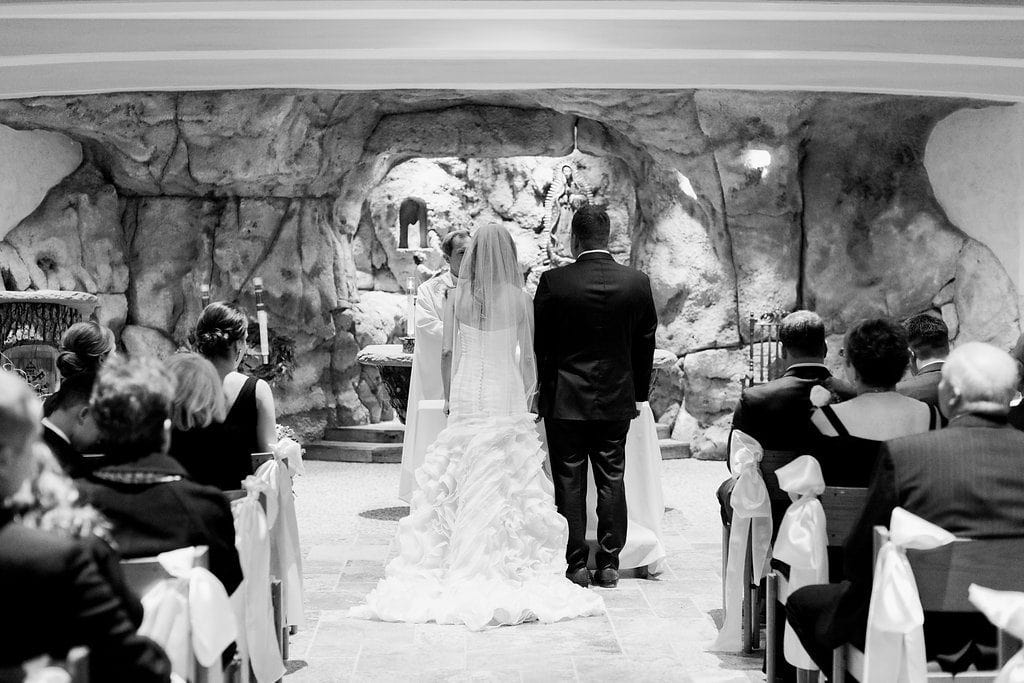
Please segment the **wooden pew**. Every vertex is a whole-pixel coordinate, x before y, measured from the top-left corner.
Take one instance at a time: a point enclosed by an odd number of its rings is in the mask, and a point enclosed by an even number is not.
[[[1024,537],[1004,539],[960,540],[932,550],[907,550],[907,558],[914,573],[923,610],[927,613],[973,613],[978,612],[968,599],[968,588],[973,583],[1000,591],[1024,591],[1024,574],[1019,570],[1024,564]],[[849,644],[835,649],[833,655],[832,682],[843,683],[848,672],[860,680],[862,674],[863,652]],[[987,672],[967,672],[955,675],[939,672],[929,672],[927,681],[994,681],[997,671]],[[999,631],[998,664],[999,669],[1020,647],[1020,643],[1010,635]],[[875,527],[874,551],[875,557],[888,539],[888,530],[883,527]]]
[[[819,499],[825,512],[827,544],[829,548],[842,547],[860,516],[867,499],[868,488],[855,487],[827,487]],[[779,664],[776,660],[777,642],[777,622],[778,618],[776,606],[779,594],[779,584],[782,577],[773,569],[766,578],[767,601],[766,634],[766,657],[765,666],[767,683],[773,683],[778,673]],[[813,671],[797,670],[798,683],[813,680]]]
[[[167,572],[156,557],[148,557],[124,560],[120,563],[127,587],[140,599],[144,596],[161,581],[175,578]],[[193,656],[194,683],[205,683],[224,680],[224,672],[219,669],[203,667]],[[208,568],[209,564],[208,551],[207,546],[196,546],[192,566]]]

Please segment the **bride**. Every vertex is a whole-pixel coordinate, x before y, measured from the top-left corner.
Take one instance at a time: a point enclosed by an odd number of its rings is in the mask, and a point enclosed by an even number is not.
[[[449,420],[416,472],[416,486],[409,515],[399,522],[399,555],[387,565],[385,577],[366,598],[366,604],[351,608],[352,617],[393,621],[463,624],[474,630],[535,620],[550,622],[605,612],[601,596],[572,583],[564,576],[567,523],[554,506],[553,487],[542,468],[546,457],[527,406],[536,388],[537,373],[533,345],[533,309],[524,287],[513,238],[502,226],[484,226],[477,231],[464,258],[457,288],[445,307],[442,371]]]

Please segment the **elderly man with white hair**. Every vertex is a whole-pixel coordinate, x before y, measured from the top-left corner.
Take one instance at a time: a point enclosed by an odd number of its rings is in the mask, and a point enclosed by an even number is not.
[[[832,648],[847,642],[863,647],[871,587],[873,526],[887,526],[894,507],[900,507],[962,538],[1024,537],[1024,434],[1008,425],[1007,414],[1017,386],[1018,365],[1006,352],[984,343],[972,342],[960,346],[948,356],[938,388],[940,409],[950,419],[948,428],[887,441],[882,447],[864,511],[845,545],[844,581],[839,584],[809,586],[793,593],[787,604],[789,620],[805,648],[824,671],[830,670]],[[995,632],[982,615],[926,615],[924,628],[927,654],[947,671],[958,672],[975,663],[982,670],[995,666]]]

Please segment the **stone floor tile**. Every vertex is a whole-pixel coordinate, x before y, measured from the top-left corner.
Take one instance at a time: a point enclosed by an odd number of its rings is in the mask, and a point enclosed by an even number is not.
[[[319,658],[308,661],[302,661],[300,668],[292,668],[300,662],[290,662],[289,673],[286,674],[285,679],[289,683],[348,683],[355,680],[353,677],[356,657],[348,657],[346,658]]]

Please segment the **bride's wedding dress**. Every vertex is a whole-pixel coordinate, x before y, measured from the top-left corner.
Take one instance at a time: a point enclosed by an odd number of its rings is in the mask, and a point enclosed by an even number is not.
[[[416,471],[417,488],[411,502],[410,514],[400,521],[398,535],[400,554],[387,565],[385,577],[367,597],[365,605],[352,608],[350,616],[388,621],[464,624],[475,631],[489,626],[516,624],[534,619],[547,622],[604,613],[603,599],[595,592],[579,587],[565,578],[566,521],[555,509],[552,484],[542,468],[546,457],[532,416],[527,410],[523,371],[524,352],[532,358],[532,348],[522,348],[529,335],[510,328],[489,330],[458,322],[448,425],[427,451],[424,464]],[[519,289],[513,296],[530,301]]]

